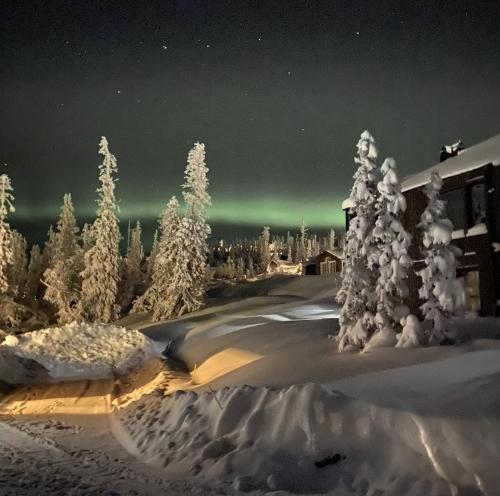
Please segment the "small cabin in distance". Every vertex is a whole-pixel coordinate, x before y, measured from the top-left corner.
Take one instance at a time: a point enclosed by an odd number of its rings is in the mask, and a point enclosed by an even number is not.
[[[280,273],[294,275],[298,275],[302,273],[302,264],[289,261],[277,258],[274,258],[269,262],[266,273]]]
[[[418,295],[421,279],[416,274],[424,265],[423,255],[420,250],[422,235],[417,226],[428,201],[422,189],[429,180],[432,172],[437,171],[443,179],[441,198],[447,202],[447,213],[454,225],[453,241],[462,251],[462,255],[458,262],[458,275],[462,278],[466,293],[466,310],[485,316],[500,315],[500,134],[464,150],[462,143],[443,148],[446,153],[441,152],[441,162],[407,178],[402,183],[402,189],[407,201],[407,210],[403,219],[404,226],[413,238],[410,254],[413,261],[413,270],[409,274],[410,297],[407,302],[414,313],[418,313],[420,302]],[[350,200],[345,200],[342,206],[346,214],[346,229],[350,219]]]
[[[343,250],[339,249],[325,249],[315,257],[313,257],[304,263],[304,269],[303,271],[304,275],[324,275],[338,273],[342,272],[343,256]]]

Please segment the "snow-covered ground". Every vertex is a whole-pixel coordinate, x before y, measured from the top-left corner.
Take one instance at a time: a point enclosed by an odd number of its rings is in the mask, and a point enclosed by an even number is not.
[[[75,488],[74,494],[103,494],[111,487],[119,494],[172,494],[249,493],[423,496],[462,495],[497,495],[500,479],[497,467],[500,460],[500,340],[500,325],[495,319],[462,321],[458,327],[464,343],[458,346],[405,349],[384,348],[361,354],[339,354],[330,335],[337,333],[337,310],[333,302],[337,281],[332,277],[276,277],[250,284],[230,285],[214,290],[207,308],[172,322],[151,323],[143,316],[132,315],[119,324],[140,329],[159,344],[173,360],[164,364],[156,357],[120,380],[83,381],[31,386],[14,391],[1,403],[2,426],[15,437],[0,436],[0,479],[17,495],[16,474],[26,470],[25,482],[36,475],[30,464],[13,456],[22,448],[18,436],[30,436],[27,442],[63,446],[61,469],[76,484],[90,484],[89,493]],[[46,480],[62,477],[47,468]],[[38,464],[47,458],[46,446],[40,453]],[[168,368],[177,366],[179,358],[189,370]],[[81,462],[86,456],[89,449],[89,471]],[[148,481],[138,490],[134,479]]]

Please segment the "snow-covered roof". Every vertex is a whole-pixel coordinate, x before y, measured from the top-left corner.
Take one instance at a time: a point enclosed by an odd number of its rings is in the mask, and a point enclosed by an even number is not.
[[[329,249],[325,249],[319,254],[325,253],[325,252],[330,254],[338,258],[343,258],[343,250],[341,249],[335,249],[333,250]]]
[[[494,165],[500,165],[500,133],[480,143],[460,151],[457,155],[409,177],[402,182],[402,190],[405,191],[417,188],[426,184],[429,180],[432,172],[437,171],[443,179],[467,172],[491,163]]]
[[[435,165],[420,172],[407,177],[402,183],[402,191],[406,191],[420,187],[424,185],[430,180],[430,176],[432,172],[437,171],[443,179],[464,173],[481,167],[491,163],[495,166],[500,165],[500,133],[480,143],[460,151],[457,155]],[[350,198],[346,198],[341,205],[343,210],[349,209],[352,205],[352,202]]]

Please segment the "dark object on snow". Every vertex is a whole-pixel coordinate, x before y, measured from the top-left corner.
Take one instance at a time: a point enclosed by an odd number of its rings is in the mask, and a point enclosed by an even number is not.
[[[314,463],[316,467],[321,468],[323,468],[330,465],[334,465],[341,461],[346,459],[346,456],[343,456],[338,453],[337,453],[332,456],[327,457]]]
[[[442,162],[448,159],[448,158],[456,156],[460,151],[464,150],[464,145],[462,141],[461,140],[451,145],[444,146],[441,148],[440,155],[440,162]]]
[[[441,339],[440,345],[442,346],[446,346],[455,345],[456,343],[456,341],[454,339],[447,336],[442,340]]]

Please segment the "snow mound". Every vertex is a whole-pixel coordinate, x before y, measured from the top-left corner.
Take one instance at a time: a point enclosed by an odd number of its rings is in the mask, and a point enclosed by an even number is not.
[[[179,391],[170,396],[149,395],[117,412],[127,439],[122,443],[131,445],[142,460],[162,468],[166,476],[183,478],[196,476],[207,481],[230,484],[238,491],[284,491],[297,494],[370,494],[426,496],[461,493],[456,488],[482,489],[469,494],[495,494],[495,488],[500,487],[500,476],[495,468],[500,456],[500,425],[493,414],[498,405],[498,378],[490,383],[481,378],[481,383],[471,385],[463,394],[470,402],[475,393],[496,399],[474,423],[467,415],[463,420],[452,415],[425,415],[410,408],[389,408],[352,398],[319,384],[296,385],[281,389],[266,387],[241,386],[200,393]],[[461,403],[459,390],[453,400],[452,411]],[[477,403],[471,413],[477,412]]]
[[[137,330],[130,330],[113,325],[78,323],[74,323],[61,327],[49,328],[20,335],[7,337],[0,346],[0,378],[10,383],[22,383],[40,380],[66,380],[110,378],[117,374],[122,375],[139,366],[152,357],[158,356],[160,351],[153,342]],[[43,370],[45,374],[32,374],[33,368]]]

